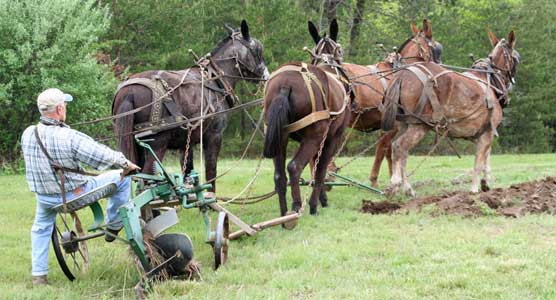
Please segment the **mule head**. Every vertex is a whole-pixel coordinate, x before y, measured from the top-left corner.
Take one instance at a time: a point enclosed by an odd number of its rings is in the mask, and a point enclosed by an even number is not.
[[[211,53],[214,57],[216,55],[221,57],[216,59],[225,60],[230,59],[235,60],[235,68],[240,71],[240,76],[249,80],[249,78],[253,78],[266,80],[270,75],[263,56],[263,46],[261,42],[250,36],[249,27],[246,21],[242,20],[240,27],[241,28],[235,29],[226,24],[224,26],[228,32],[228,36],[223,40],[220,43]]]
[[[492,45],[494,47],[489,55],[489,59],[492,67],[500,74],[502,75],[509,90],[512,88],[515,83],[515,77],[517,69],[517,66],[520,62],[520,56],[517,50],[515,50],[515,46],[516,40],[514,30],[509,32],[507,39],[499,39],[489,30],[487,30],[488,35]]]
[[[442,44],[433,39],[432,29],[432,25],[430,21],[424,18],[422,29],[418,29],[416,25],[412,22],[410,26],[413,33],[412,37],[405,41],[399,49],[398,52],[400,60],[405,63],[409,63],[415,61],[421,61],[441,63],[441,57],[443,48]]]
[[[312,51],[313,57],[311,63],[316,65],[321,63],[330,64],[340,64],[343,59],[343,49],[341,45],[337,43],[338,33],[338,24],[336,18],[331,22],[329,30],[330,37],[320,35],[318,30],[312,21],[308,21],[308,28],[311,35],[315,44],[315,46]]]

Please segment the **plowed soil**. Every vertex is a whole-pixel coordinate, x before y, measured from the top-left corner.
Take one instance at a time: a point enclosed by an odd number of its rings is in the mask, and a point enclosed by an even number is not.
[[[433,210],[433,214],[454,214],[471,217],[494,214],[517,218],[526,214],[546,213],[553,214],[556,212],[556,177],[547,177],[546,179],[513,185],[507,188],[499,188],[475,194],[468,192],[461,191],[457,192],[451,192],[438,196],[431,196],[419,198],[415,198],[404,204],[390,201],[372,202],[367,200],[363,200],[361,211],[364,213],[379,214],[396,212],[419,211],[425,206],[434,205]]]

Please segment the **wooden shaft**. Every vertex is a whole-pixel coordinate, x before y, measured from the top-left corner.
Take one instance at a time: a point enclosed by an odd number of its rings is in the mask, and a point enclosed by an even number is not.
[[[299,213],[295,213],[295,214],[288,215],[273,219],[258,223],[255,224],[251,226],[251,227],[257,231],[260,231],[269,227],[270,227],[282,224],[299,218]],[[246,234],[245,230],[237,230],[239,231],[234,232],[229,235],[229,240],[233,240],[238,238]]]

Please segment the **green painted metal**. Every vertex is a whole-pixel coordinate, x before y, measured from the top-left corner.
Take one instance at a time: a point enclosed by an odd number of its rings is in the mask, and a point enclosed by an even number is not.
[[[340,174],[332,172],[329,173],[329,174],[338,178],[350,184],[351,185],[370,191],[379,194],[383,196],[384,192],[380,190],[364,184],[357,181],[348,177],[340,175]]]
[[[143,237],[142,230],[140,222],[141,214],[141,206],[136,205],[135,201],[132,201],[119,208],[118,212],[122,220],[127,239],[130,243],[132,249],[139,259],[145,271],[149,271],[151,267],[148,260],[143,241]]]
[[[139,259],[145,271],[149,270],[153,267],[149,263],[145,248],[141,226],[140,222],[141,218],[141,208],[147,205],[154,200],[162,200],[166,202],[178,198],[184,208],[193,208],[197,207],[201,210],[207,230],[207,242],[212,242],[215,233],[211,229],[208,204],[216,202],[215,197],[205,198],[204,191],[208,190],[212,188],[212,184],[200,184],[199,179],[199,174],[193,169],[184,184],[184,177],[180,174],[169,174],[162,165],[162,164],[152,149],[146,142],[136,139],[137,143],[148,150],[155,159],[158,166],[157,170],[162,175],[138,174],[131,176],[136,181],[142,181],[147,188],[138,194],[137,184],[133,183],[133,195],[132,200],[125,205],[119,208],[118,212],[123,222],[127,240],[129,241],[132,249]],[[194,200],[189,200],[189,195],[195,194]]]
[[[104,217],[103,210],[101,206],[97,201],[89,205],[90,209],[91,208],[93,215],[94,220],[93,224],[89,227],[88,231],[90,232],[95,231],[99,229],[103,226],[104,221]]]

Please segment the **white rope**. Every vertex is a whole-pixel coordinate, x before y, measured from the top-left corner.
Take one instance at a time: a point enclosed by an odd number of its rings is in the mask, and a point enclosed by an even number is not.
[[[202,179],[204,175],[205,165],[204,167],[203,160],[203,133],[204,117],[203,119],[204,113],[204,100],[205,102],[204,95],[204,67],[202,67],[201,70],[201,111],[200,132],[200,159],[199,163],[200,169],[200,174],[199,176],[200,182],[203,182]]]

